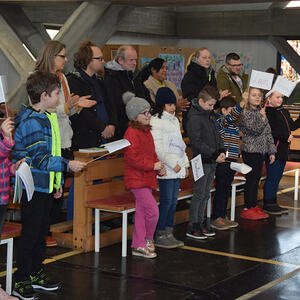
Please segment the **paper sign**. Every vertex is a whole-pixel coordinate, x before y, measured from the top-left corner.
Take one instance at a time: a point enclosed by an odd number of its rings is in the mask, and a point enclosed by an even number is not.
[[[199,155],[192,159],[191,162],[193,173],[194,181],[196,181],[201,178],[204,174],[202,162],[201,155],[200,153]]]
[[[270,90],[272,86],[274,74],[270,73],[253,70],[252,71],[250,79],[249,86],[257,88],[266,90]]]
[[[167,146],[167,152],[181,155],[181,157],[184,153],[186,148],[186,144],[183,141],[181,137],[175,136],[169,136]]]
[[[242,174],[248,174],[251,170],[252,172],[252,167],[251,167],[244,163],[231,162],[230,164],[230,168],[235,171]]]
[[[288,80],[288,79],[281,76],[278,76],[276,79],[276,80],[272,89],[272,91],[276,91],[284,95],[285,96],[289,97],[292,92],[294,89],[296,85],[296,83],[292,81]]]
[[[2,102],[6,102],[6,97],[7,91],[6,86],[7,88],[6,83],[6,76],[2,75],[0,75],[0,103]]]
[[[34,183],[30,168],[26,162],[22,162],[18,168],[16,172],[15,179],[15,188],[14,203],[21,200],[22,192],[22,182],[24,186],[27,194],[27,199],[29,202],[32,198],[34,191]]]

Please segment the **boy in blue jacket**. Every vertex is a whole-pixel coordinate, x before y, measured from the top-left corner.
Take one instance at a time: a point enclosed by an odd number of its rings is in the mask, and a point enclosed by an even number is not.
[[[60,283],[49,278],[45,273],[43,269],[43,261],[45,257],[46,249],[45,237],[47,236],[49,225],[49,216],[53,198],[57,198],[61,196],[62,190],[62,171],[70,169],[75,172],[81,170],[86,164],[79,161],[69,161],[61,157],[60,133],[56,114],[47,112],[48,109],[55,108],[58,102],[60,83],[58,79],[54,74],[39,72],[33,72],[27,80],[26,87],[32,104],[29,108],[23,105],[15,120],[15,146],[12,153],[13,161],[17,161],[25,157],[28,165],[30,166],[34,182],[34,193],[32,199],[28,201],[26,193],[23,193],[22,198],[21,214],[22,222],[22,230],[17,255],[17,270],[15,273],[15,282],[13,294],[21,299],[38,299],[38,295],[34,289],[40,289],[49,291],[53,291],[60,288]]]

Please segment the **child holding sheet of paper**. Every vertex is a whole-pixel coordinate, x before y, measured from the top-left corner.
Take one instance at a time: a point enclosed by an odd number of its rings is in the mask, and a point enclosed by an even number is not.
[[[189,161],[185,151],[186,146],[182,138],[179,121],[175,114],[176,108],[176,96],[170,88],[166,87],[160,87],[156,93],[154,110],[150,122],[152,127],[151,132],[154,140],[155,150],[159,160],[164,162],[167,174],[158,179],[160,192],[159,218],[156,230],[155,245],[164,248],[176,248],[184,245],[182,241],[176,240],[173,234],[174,219],[180,183],[180,179],[188,176]]]
[[[246,175],[246,180],[244,194],[245,205],[241,214],[241,218],[252,220],[266,219],[270,216],[257,206],[257,200],[258,186],[261,176],[263,163],[266,156],[270,163],[270,164],[274,163],[276,150],[271,132],[271,129],[266,116],[266,108],[261,106],[263,95],[261,89],[250,87],[246,90],[248,93],[248,98],[241,116],[240,123],[240,128],[243,134],[241,147],[243,160],[246,164],[252,167],[252,171]]]
[[[205,208],[210,196],[210,191],[213,181],[216,169],[216,164],[224,162],[226,157],[222,139],[219,132],[217,123],[213,108],[220,96],[217,88],[210,86],[206,86],[199,94],[198,98],[193,99],[191,103],[191,107],[188,114],[187,126],[187,130],[194,158],[201,154],[204,174],[201,178],[195,181],[193,189],[194,194],[191,201],[190,210],[190,221],[186,235],[191,238],[198,240],[199,239],[207,239],[207,237],[214,236],[215,232],[211,228],[209,224],[204,225],[204,214]]]
[[[1,125],[0,134],[0,162],[1,166],[0,171],[0,240],[1,238],[1,233],[5,219],[6,212],[7,208],[7,205],[9,201],[10,189],[10,176],[14,176],[16,171],[17,166],[21,163],[22,159],[15,164],[9,161],[9,156],[13,146],[14,146],[14,142],[12,138],[12,132],[14,128],[14,122],[10,118],[6,118]],[[16,299],[18,298],[10,296],[0,287],[0,299]]]
[[[151,131],[150,120],[151,116],[150,109],[150,104],[144,99],[136,97],[130,91],[123,94],[123,100],[126,105],[126,113],[130,121],[129,126],[125,133],[124,138],[130,142],[130,146],[124,149],[124,156],[125,164],[124,179],[125,187],[133,193],[136,200],[136,210],[134,224],[134,229],[132,239],[132,255],[147,258],[155,258],[157,255],[155,251],[155,247],[153,242],[153,238],[159,215],[157,203],[152,194],[152,189],[156,188],[157,184],[156,175],[164,176],[166,173],[163,162],[159,161],[155,152],[155,148]]]
[[[300,127],[300,116],[297,120],[293,121],[288,111],[282,106],[283,98],[283,94],[276,90],[271,90],[267,95],[266,113],[272,132],[273,139],[277,149],[276,158],[272,165],[268,160],[265,160],[267,173],[267,176],[264,187],[263,209],[269,214],[280,215],[288,212],[288,210],[279,206],[277,203],[277,196],[278,186],[282,176],[288,156],[289,148],[291,142],[293,138],[291,131],[293,131]]]

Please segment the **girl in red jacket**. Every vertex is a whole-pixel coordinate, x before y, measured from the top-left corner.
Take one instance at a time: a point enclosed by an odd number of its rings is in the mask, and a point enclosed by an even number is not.
[[[129,126],[125,133],[124,138],[128,140],[131,145],[124,150],[125,168],[124,177],[125,187],[131,191],[134,195],[136,200],[136,209],[133,236],[132,239],[132,255],[148,258],[153,258],[157,256],[153,242],[153,238],[156,227],[158,221],[159,213],[157,204],[152,194],[152,189],[157,187],[156,175],[164,176],[166,173],[163,162],[159,161],[156,155],[154,143],[151,132],[150,120],[151,116],[150,111],[150,104],[144,99],[136,97],[130,92],[126,92],[123,96],[123,100],[126,105],[126,113],[130,121]]]

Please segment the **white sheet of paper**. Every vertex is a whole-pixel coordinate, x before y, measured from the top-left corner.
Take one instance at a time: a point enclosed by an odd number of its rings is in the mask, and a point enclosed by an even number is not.
[[[130,145],[129,141],[125,139],[121,139],[113,142],[101,145],[102,146],[110,153],[112,153],[116,151],[120,150]]]
[[[201,155],[200,153],[199,155],[192,159],[191,162],[192,169],[193,171],[194,181],[196,181],[201,178],[204,174]]]
[[[242,174],[247,174],[252,171],[252,167],[251,167],[244,163],[231,162],[230,164],[230,168],[235,171]]]
[[[6,76],[2,75],[0,75],[0,103],[2,102],[6,102],[6,92],[7,94],[6,85]]]
[[[185,151],[186,147],[186,145],[183,141],[181,137],[175,136],[169,136],[167,146],[167,152],[176,154],[183,155]]]
[[[15,185],[14,194],[13,203],[15,203],[20,202],[22,195],[22,182],[20,177],[16,174],[15,181]]]
[[[274,91],[276,91],[284,95],[285,96],[289,97],[292,92],[294,89],[296,85],[296,83],[292,81],[288,80],[288,79],[281,76],[278,76],[276,79],[276,80],[272,89]]]
[[[26,162],[22,162],[16,172],[16,181],[20,179],[17,178],[20,178],[21,179],[26,191],[28,200],[29,202],[32,198],[34,191],[34,183],[32,175],[30,168]],[[20,184],[21,185],[21,189],[22,189],[22,185]]]
[[[270,90],[272,87],[272,85],[274,74],[265,72],[258,71],[256,70],[252,70],[250,79],[249,86],[257,88],[266,90]]]

